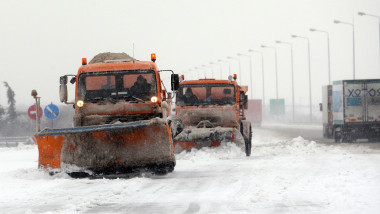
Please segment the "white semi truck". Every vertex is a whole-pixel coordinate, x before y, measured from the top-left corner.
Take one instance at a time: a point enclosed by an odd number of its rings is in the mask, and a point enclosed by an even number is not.
[[[367,139],[371,141],[380,139],[380,79],[369,79],[365,80],[344,80],[334,81],[332,85],[323,86],[322,90],[323,94],[322,98],[321,109],[323,112],[323,132],[325,138],[334,138],[335,142],[351,142],[360,139]]]

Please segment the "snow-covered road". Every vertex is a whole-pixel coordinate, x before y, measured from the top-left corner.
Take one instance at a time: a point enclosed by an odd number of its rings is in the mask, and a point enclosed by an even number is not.
[[[301,137],[291,139],[269,130],[256,130],[253,140],[252,157],[246,157],[242,151],[233,144],[226,144],[214,149],[207,148],[177,155],[177,165],[174,172],[165,176],[155,176],[149,175],[136,177],[129,179],[73,179],[64,174],[50,176],[36,168],[38,155],[37,146],[20,146],[16,148],[0,148],[0,213],[380,213],[380,151],[369,144],[343,144],[329,145],[306,140]]]

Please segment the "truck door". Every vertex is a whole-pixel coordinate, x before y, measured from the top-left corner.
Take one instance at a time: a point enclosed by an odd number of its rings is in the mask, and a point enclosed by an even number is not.
[[[370,80],[366,82],[366,96],[365,103],[366,109],[365,113],[366,115],[366,120],[367,122],[380,121],[380,80]]]
[[[365,121],[365,113],[364,115],[365,109],[363,103],[364,94],[365,90],[365,84],[364,84],[360,81],[346,81],[348,82],[344,82],[345,86],[344,88],[345,106],[346,106],[344,114],[344,121],[349,123],[352,122],[361,122]]]

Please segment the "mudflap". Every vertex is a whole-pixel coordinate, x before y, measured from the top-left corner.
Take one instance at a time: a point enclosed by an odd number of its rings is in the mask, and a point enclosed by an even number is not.
[[[246,156],[250,156],[251,155],[252,143],[252,129],[251,122],[247,121],[242,121],[241,126],[241,132],[243,136],[244,140],[244,145]]]
[[[59,129],[46,129],[36,134],[36,136],[39,152],[39,167],[51,171],[58,170],[76,171],[79,169],[83,171],[89,170],[95,173],[102,173],[109,174],[125,172],[135,168],[150,167],[154,169],[166,169],[167,172],[173,171],[175,165],[175,161],[173,153],[174,149],[171,136],[170,129],[165,120],[158,118],[149,120],[115,124]]]
[[[215,147],[219,146],[223,142],[234,142],[240,147],[244,145],[244,139],[238,129],[234,128],[216,127],[218,128],[186,128],[179,134],[174,138],[175,153],[179,153],[185,150],[189,151],[193,148],[199,149],[203,147]]]

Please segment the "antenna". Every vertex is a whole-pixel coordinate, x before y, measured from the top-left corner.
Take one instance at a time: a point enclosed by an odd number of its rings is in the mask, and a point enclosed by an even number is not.
[[[132,56],[134,59],[134,42],[133,45],[133,56]]]

